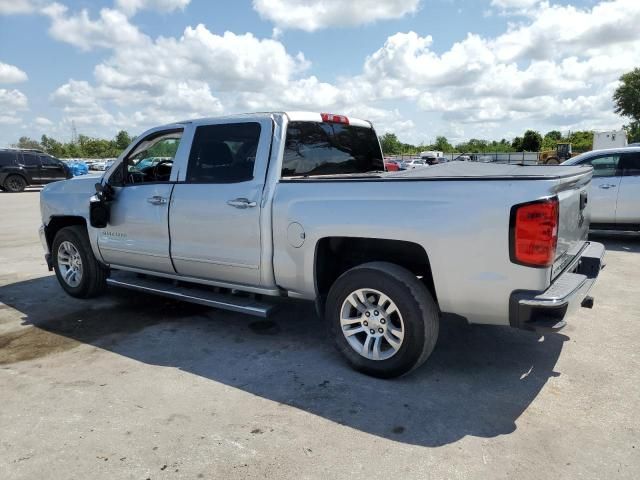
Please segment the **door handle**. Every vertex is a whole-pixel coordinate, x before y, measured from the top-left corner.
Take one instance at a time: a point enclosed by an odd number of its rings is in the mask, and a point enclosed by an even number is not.
[[[167,199],[165,197],[159,196],[154,196],[147,199],[147,202],[154,205],[162,205],[167,203]]]
[[[238,198],[236,199],[227,201],[228,205],[233,207],[243,209],[256,207],[257,203],[249,200],[246,198]]]
[[[616,187],[616,185],[614,184],[603,184],[598,186],[600,187],[598,188],[604,189],[608,189]]]

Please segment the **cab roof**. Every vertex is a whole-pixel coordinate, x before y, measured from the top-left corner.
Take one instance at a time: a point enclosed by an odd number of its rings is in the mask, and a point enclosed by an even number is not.
[[[323,116],[327,115],[338,118],[347,119],[349,125],[369,128],[373,128],[370,121],[339,114],[329,114],[313,112],[299,111],[275,111],[271,112],[261,112],[234,114],[214,117],[207,117],[176,122],[178,124],[193,124],[197,125],[210,123],[214,121],[240,119],[269,119],[275,116],[287,117],[289,121],[294,121],[323,122]],[[345,122],[332,122],[335,123],[347,123]]]

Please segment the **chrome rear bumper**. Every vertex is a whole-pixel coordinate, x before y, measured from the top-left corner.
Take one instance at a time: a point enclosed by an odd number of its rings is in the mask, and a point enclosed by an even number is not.
[[[510,324],[514,327],[528,330],[543,331],[558,331],[566,325],[565,317],[580,305],[590,308],[593,304],[593,299],[588,294],[605,264],[604,260],[605,250],[604,245],[590,241],[569,269],[557,277],[550,287],[544,292],[518,291],[512,292],[510,304]]]

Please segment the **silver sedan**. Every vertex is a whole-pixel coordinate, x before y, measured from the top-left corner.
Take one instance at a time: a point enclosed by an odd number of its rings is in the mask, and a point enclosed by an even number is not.
[[[591,165],[594,169],[591,191],[589,199],[591,203],[591,228],[636,231],[640,231],[640,147],[634,147],[600,150],[585,153],[563,162],[563,165]]]

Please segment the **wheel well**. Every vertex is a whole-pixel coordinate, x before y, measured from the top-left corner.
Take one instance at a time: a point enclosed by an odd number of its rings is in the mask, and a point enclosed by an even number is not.
[[[73,216],[53,216],[45,229],[45,234],[48,245],[50,250],[51,250],[54,238],[58,231],[59,231],[63,228],[76,225],[86,227],[86,221],[83,217]]]
[[[421,245],[407,241],[350,237],[329,237],[319,240],[316,251],[315,272],[316,286],[319,298],[324,299],[335,281],[342,273],[358,265],[374,261],[383,261],[402,266],[413,273],[421,279],[437,303],[437,298],[429,259],[427,253]]]

